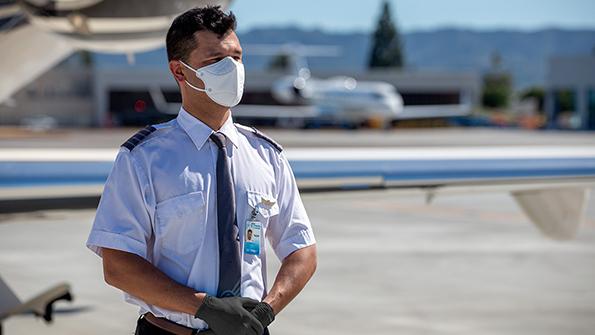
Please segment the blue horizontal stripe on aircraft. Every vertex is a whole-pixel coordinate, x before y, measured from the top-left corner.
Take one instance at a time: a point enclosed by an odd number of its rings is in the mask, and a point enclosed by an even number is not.
[[[456,160],[414,160],[364,161],[296,161],[291,163],[296,178],[301,179],[351,177],[362,177],[381,176],[386,180],[450,179],[503,178],[509,177],[580,176],[595,176],[595,159],[591,158],[582,159],[496,159]]]
[[[0,187],[33,186],[100,184],[105,182],[114,162],[0,162]]]
[[[290,160],[296,179],[352,178],[363,177],[381,177],[388,181],[440,180],[457,179],[491,179],[525,177],[582,177],[595,176],[595,158],[558,158],[554,159],[487,159],[451,160],[324,160],[317,161],[301,160]],[[0,187],[94,184],[104,183],[112,167],[112,162],[0,162]]]

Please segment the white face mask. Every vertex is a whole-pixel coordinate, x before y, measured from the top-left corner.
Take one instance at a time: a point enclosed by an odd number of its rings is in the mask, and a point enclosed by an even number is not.
[[[198,91],[204,92],[215,102],[220,105],[227,107],[232,107],[237,105],[240,101],[243,94],[245,74],[243,64],[228,56],[217,62],[200,68],[196,70],[180,60],[180,62],[189,69],[195,72],[196,76],[203,81],[205,85],[205,89],[198,88],[185,80],[186,84],[190,87]]]

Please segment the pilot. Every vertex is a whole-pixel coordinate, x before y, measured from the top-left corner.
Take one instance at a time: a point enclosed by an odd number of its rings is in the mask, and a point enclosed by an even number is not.
[[[140,315],[136,327],[136,334],[268,334],[268,327],[275,317],[302,289],[314,273],[317,262],[315,238],[291,168],[281,146],[256,129],[234,124],[230,108],[238,104],[242,96],[244,83],[242,49],[235,31],[237,18],[217,7],[194,8],[175,18],[167,34],[166,43],[169,69],[180,87],[182,103],[178,116],[169,122],[148,126],[135,134],[121,146],[105,186],[87,243],[88,247],[102,258],[105,282],[124,292],[126,301],[138,306]],[[267,290],[265,236],[282,264],[271,288]],[[245,243],[250,227],[253,241]]]

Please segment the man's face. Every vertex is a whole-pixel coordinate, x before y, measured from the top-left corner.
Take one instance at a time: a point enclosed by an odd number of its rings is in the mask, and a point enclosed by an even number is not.
[[[252,232],[253,231],[249,230],[247,232],[247,240],[250,240],[248,241],[252,240]]]
[[[242,62],[242,49],[238,38],[234,31],[231,30],[220,38],[216,33],[206,31],[199,31],[194,35],[197,42],[197,46],[190,54],[186,62],[190,66],[195,69],[203,67],[217,62],[228,56],[233,57],[237,62]],[[171,61],[176,63],[172,70],[181,87],[184,85],[183,80],[185,79],[193,85],[200,88],[205,88],[204,83],[197,77],[193,71],[185,67],[178,61]],[[197,94],[197,91],[192,91],[191,94]]]
[[[216,62],[228,56],[232,57],[237,61],[242,62],[242,49],[238,38],[234,31],[230,31],[219,39],[218,35],[209,31],[200,31],[194,34],[197,41],[197,47],[191,53],[188,59],[189,64],[195,68],[199,68]]]

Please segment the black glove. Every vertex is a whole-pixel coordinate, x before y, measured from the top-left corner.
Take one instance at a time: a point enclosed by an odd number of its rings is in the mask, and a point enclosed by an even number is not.
[[[272,308],[268,303],[264,302],[259,302],[252,310],[252,314],[259,320],[263,327],[264,328],[268,327],[274,320],[275,316],[274,312]]]
[[[218,298],[207,295],[195,315],[195,317],[202,319],[206,322],[216,335],[262,335],[264,328],[261,323],[250,311],[260,303],[256,300],[242,297],[232,297]]]

